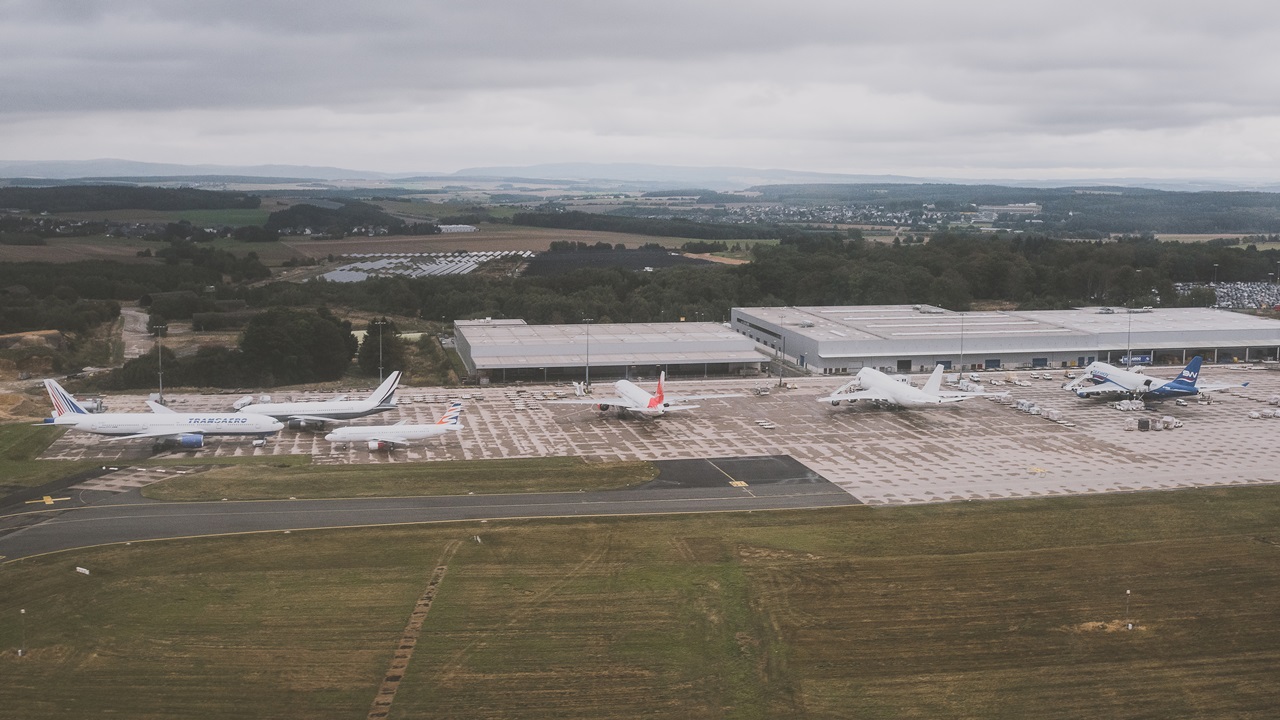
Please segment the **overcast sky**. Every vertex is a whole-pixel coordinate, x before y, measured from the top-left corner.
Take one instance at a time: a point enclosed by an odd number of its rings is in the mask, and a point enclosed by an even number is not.
[[[1280,179],[1280,4],[1259,1],[931,2],[696,0],[471,0],[406,2],[306,0],[0,0],[0,160],[72,160],[104,158],[180,163],[325,165],[386,172],[451,171],[472,166],[572,162],[630,162],[976,178],[1118,177]]]

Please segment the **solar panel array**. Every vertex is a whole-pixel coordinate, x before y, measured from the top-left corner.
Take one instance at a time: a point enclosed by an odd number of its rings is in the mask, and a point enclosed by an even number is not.
[[[334,282],[358,282],[371,277],[408,277],[412,278],[470,274],[487,261],[510,258],[530,259],[536,254],[531,251],[485,251],[461,253],[401,253],[351,254],[346,257],[353,259],[363,258],[339,267],[320,276],[325,279]]]

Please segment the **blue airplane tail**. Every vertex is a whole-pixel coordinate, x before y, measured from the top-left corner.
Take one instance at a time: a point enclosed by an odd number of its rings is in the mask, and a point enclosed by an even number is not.
[[[1199,377],[1202,361],[1202,357],[1197,355],[1193,358],[1175,379],[1172,383],[1177,385],[1195,387]]]

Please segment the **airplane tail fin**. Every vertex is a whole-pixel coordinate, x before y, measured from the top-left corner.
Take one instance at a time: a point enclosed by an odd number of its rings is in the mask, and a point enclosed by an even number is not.
[[[402,371],[393,371],[367,399],[373,402],[375,407],[387,404],[394,404],[394,394],[396,390],[400,379],[402,375]]]
[[[454,401],[449,406],[447,410],[439,419],[435,425],[458,425],[460,422],[460,416],[463,409],[463,403],[460,401]]]
[[[55,381],[47,378],[44,383],[53,405],[53,415],[55,419],[63,415],[78,414],[87,414],[86,410],[63,388]]]
[[[1196,385],[1199,377],[1202,361],[1202,357],[1197,354],[1188,364],[1177,377],[1174,382],[1194,386]]]
[[[941,388],[942,377],[944,369],[943,365],[938,364],[921,390],[927,394],[936,395],[940,392]]]
[[[657,386],[657,390],[655,395],[655,399],[659,405],[664,402],[664,393],[665,371],[659,373],[660,374]]]

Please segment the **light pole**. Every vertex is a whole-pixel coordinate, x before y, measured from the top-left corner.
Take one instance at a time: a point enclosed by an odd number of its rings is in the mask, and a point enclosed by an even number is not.
[[[785,342],[786,338],[784,334],[781,339],[782,341],[782,354],[779,359],[778,366],[779,372],[778,387],[783,387],[783,378],[784,364],[786,360]]]
[[[585,375],[584,390],[589,390],[590,386],[590,379],[589,375],[590,365],[589,353],[590,345],[590,340],[589,327],[594,318],[582,318],[582,322],[586,325],[586,348],[584,370],[585,368]]]
[[[389,323],[385,318],[375,320],[371,323],[378,327],[379,351],[379,363],[378,367],[379,371],[379,380],[382,381],[383,377],[383,355],[382,332],[382,328]]]
[[[1213,265],[1214,269],[1213,283],[1216,287],[1218,276],[1218,270],[1219,264],[1215,262]]]
[[[21,657],[25,656],[25,608],[20,609],[20,647],[18,651],[18,656]]]
[[[163,345],[162,340],[164,332],[167,331],[167,325],[155,325],[151,327],[156,332],[157,342],[158,378],[159,393],[158,394],[159,399],[158,401],[161,405],[165,404],[163,393]]]

